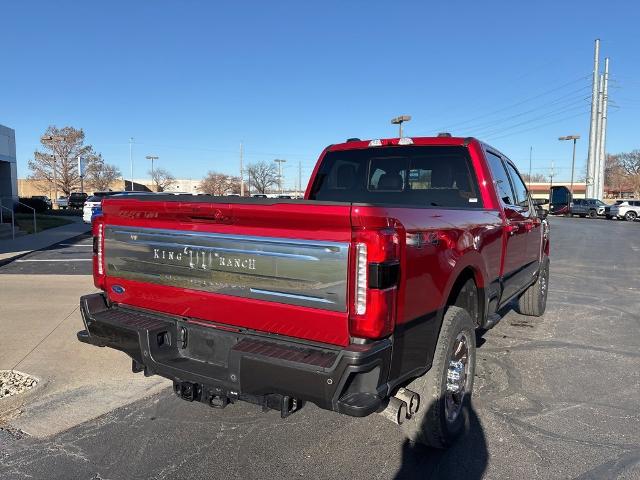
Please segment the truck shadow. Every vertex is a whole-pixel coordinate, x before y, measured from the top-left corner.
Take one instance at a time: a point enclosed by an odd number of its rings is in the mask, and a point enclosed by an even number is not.
[[[473,480],[482,478],[488,464],[488,453],[486,439],[482,426],[474,409],[472,403],[467,410],[464,432],[454,445],[445,450],[435,449],[412,443],[406,440],[403,444],[401,466],[394,477],[396,480],[415,479],[463,479]]]

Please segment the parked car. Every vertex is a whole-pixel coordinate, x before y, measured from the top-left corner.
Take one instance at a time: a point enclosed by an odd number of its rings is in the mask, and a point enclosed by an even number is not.
[[[640,217],[640,200],[619,200],[613,205],[605,207],[605,215],[607,219],[622,218],[628,221],[633,221]]]
[[[577,215],[583,218],[588,217],[595,218],[599,215],[604,215],[606,206],[606,204],[600,200],[591,198],[579,199],[574,198],[570,205],[570,215]]]
[[[47,209],[51,209],[52,207],[52,202],[50,198],[48,196],[44,195],[34,195],[36,196],[31,196],[31,199],[39,200],[45,203],[47,207]]]
[[[79,209],[83,208],[85,202],[88,197],[88,193],[73,192],[75,193],[71,193],[68,199],[68,208]]]
[[[83,296],[79,302],[85,329],[77,333],[80,342],[122,350],[133,359],[132,370],[171,378],[177,396],[221,408],[241,400],[277,410],[284,418],[309,401],[325,409],[360,418],[378,412],[399,425],[410,440],[438,447],[449,446],[464,429],[474,380],[477,328],[490,328],[500,320],[500,309],[516,298],[521,314],[539,316],[545,312],[549,274],[549,231],[516,168],[506,155],[473,138],[415,138],[346,142],[328,147],[319,159],[305,200],[157,195],[130,195],[103,198],[101,215],[94,218],[93,282],[102,292]]]
[[[56,203],[59,209],[64,209],[68,208],[68,197],[64,196],[59,196],[58,201],[57,199]]]

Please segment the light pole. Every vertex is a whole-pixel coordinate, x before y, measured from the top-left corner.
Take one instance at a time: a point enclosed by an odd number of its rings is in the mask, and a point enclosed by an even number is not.
[[[576,143],[577,139],[580,139],[580,135],[571,135],[559,137],[559,140],[562,141],[573,140],[573,153],[572,158],[571,177],[570,188],[571,196],[573,199],[573,191],[574,175],[575,161]]]
[[[412,120],[410,115],[402,115],[397,117],[396,117],[391,120],[391,123],[399,125],[399,138],[403,138],[403,134],[402,123],[405,122]]]
[[[286,160],[282,159],[275,159],[274,162],[278,163],[278,169],[279,175],[278,173],[280,191],[281,195],[283,192],[283,187],[282,168],[282,163],[286,163]]]
[[[130,169],[130,173],[131,191],[133,191],[133,163],[132,150],[132,146],[134,139],[133,137],[130,137],[129,142],[129,151]]]
[[[52,205],[55,205],[56,209],[58,208],[58,199],[57,192],[58,194],[57,185],[57,172],[56,174],[57,167],[57,163],[56,159],[55,150],[51,147],[54,153],[52,154],[53,160],[53,173],[54,193],[54,197]],[[49,135],[40,137],[43,144],[48,144],[50,145],[54,142],[62,141],[66,141],[68,137],[62,136],[58,136]]]
[[[159,157],[157,156],[147,155],[145,158],[151,161],[151,175],[152,185],[154,181],[154,162],[156,159],[157,161]]]
[[[81,193],[84,193],[84,174],[82,166],[82,159],[81,155],[78,155],[78,171],[80,176],[81,186]]]

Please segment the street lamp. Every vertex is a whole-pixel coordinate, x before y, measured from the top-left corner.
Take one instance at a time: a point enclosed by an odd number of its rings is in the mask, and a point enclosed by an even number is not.
[[[399,138],[403,138],[403,134],[402,125],[403,122],[406,122],[411,120],[411,116],[409,115],[403,115],[396,117],[391,120],[391,123],[399,125]]]
[[[157,161],[159,157],[157,156],[147,155],[145,158],[151,161],[151,176],[152,184],[154,181],[154,162],[156,159]],[[133,187],[132,185],[132,189],[133,191]]]
[[[576,143],[577,139],[580,139],[580,135],[571,135],[567,136],[563,136],[558,138],[558,140],[563,141],[568,141],[573,140],[573,153],[572,160],[571,177],[570,190],[572,199],[573,197],[573,189],[574,175],[575,161]]]
[[[56,209],[58,208],[57,174],[56,173],[57,165],[55,151],[52,147],[53,155],[53,173],[54,193],[54,197],[52,205],[55,205]],[[68,137],[57,135],[45,135],[41,137],[41,142],[44,144],[50,144],[54,142],[62,141],[66,141]]]

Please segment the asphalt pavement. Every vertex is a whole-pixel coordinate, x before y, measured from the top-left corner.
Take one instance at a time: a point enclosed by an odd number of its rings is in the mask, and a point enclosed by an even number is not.
[[[45,439],[30,438],[18,431],[0,430],[0,478],[121,479],[278,478],[349,479],[430,478],[640,479],[640,222],[555,218],[551,219],[552,253],[549,300],[546,314],[540,318],[525,317],[509,310],[499,324],[479,338],[475,391],[466,435],[446,452],[412,446],[404,440],[396,427],[378,415],[357,419],[323,411],[311,404],[284,420],[275,412],[262,413],[257,406],[239,403],[220,410],[178,399],[168,389]],[[65,252],[83,255],[77,245],[35,254],[57,258]],[[23,262],[10,268],[63,268],[40,262]],[[124,370],[121,376],[129,381],[134,374]]]
[[[0,274],[60,275],[92,275],[92,239],[90,233],[85,233],[58,243],[40,250],[34,251],[0,267]]]

